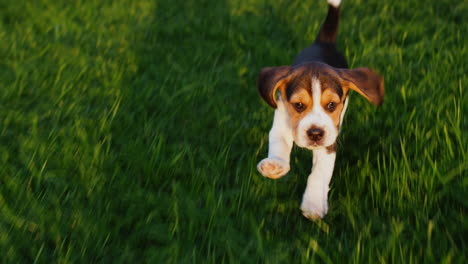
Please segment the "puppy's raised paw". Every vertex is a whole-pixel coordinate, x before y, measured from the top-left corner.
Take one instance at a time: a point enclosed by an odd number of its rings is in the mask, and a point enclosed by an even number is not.
[[[260,173],[264,176],[273,179],[277,179],[285,175],[290,169],[289,163],[283,160],[275,158],[266,158],[264,159],[258,163],[257,168]]]

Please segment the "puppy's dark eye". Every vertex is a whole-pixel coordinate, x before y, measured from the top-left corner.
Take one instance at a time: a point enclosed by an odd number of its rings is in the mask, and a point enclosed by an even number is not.
[[[293,105],[297,112],[299,112],[299,113],[305,110],[305,105],[299,102],[298,103],[294,103]]]
[[[333,112],[336,108],[336,103],[332,102],[328,103],[326,107],[328,111]]]

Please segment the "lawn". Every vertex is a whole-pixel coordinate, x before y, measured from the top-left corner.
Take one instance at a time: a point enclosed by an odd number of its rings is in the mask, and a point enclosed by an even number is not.
[[[329,197],[330,211],[322,221],[312,222],[302,217],[299,206],[311,165],[311,152],[293,148],[290,174],[276,181],[261,177],[255,165],[267,155],[268,136],[274,112],[257,94],[256,77],[262,67],[289,64],[297,52],[312,42],[326,13],[327,1],[205,0],[124,0],[108,1],[0,0],[0,263],[420,263],[466,263],[468,240],[468,93],[466,89],[468,66],[468,2],[440,0],[416,1],[343,0],[338,46],[345,52],[351,67],[369,66],[385,76],[385,103],[377,109],[356,93],[352,94],[338,146],[337,160]]]

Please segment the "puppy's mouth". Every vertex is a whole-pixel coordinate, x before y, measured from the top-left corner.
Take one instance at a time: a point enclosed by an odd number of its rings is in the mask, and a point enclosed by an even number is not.
[[[311,149],[311,150],[325,147],[321,141],[317,142],[318,141],[309,141],[306,147],[307,149]]]
[[[296,144],[299,147],[311,150],[316,149],[323,147],[324,147],[324,138],[323,138],[319,140],[313,140],[309,138],[306,134],[300,133],[294,133],[294,141]]]

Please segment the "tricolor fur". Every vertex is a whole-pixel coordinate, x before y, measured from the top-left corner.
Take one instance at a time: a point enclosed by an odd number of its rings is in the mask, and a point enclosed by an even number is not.
[[[335,45],[337,36],[340,10],[339,5],[341,0],[328,0],[329,6],[328,13],[315,42],[310,46],[299,53],[291,66],[269,67],[261,70],[258,80],[258,89],[262,98],[271,106],[276,109],[274,115],[273,126],[269,134],[269,148],[268,157],[258,164],[258,169],[262,175],[275,179],[284,176],[289,170],[290,154],[293,142],[300,147],[309,149],[313,151],[313,167],[308,179],[306,188],[301,206],[304,216],[311,219],[322,218],[328,211],[327,196],[330,182],[333,172],[336,153],[336,141],[349,100],[348,96],[349,90],[354,90],[376,105],[382,104],[384,95],[383,78],[368,68],[347,69],[347,63],[345,57],[337,50]]]

